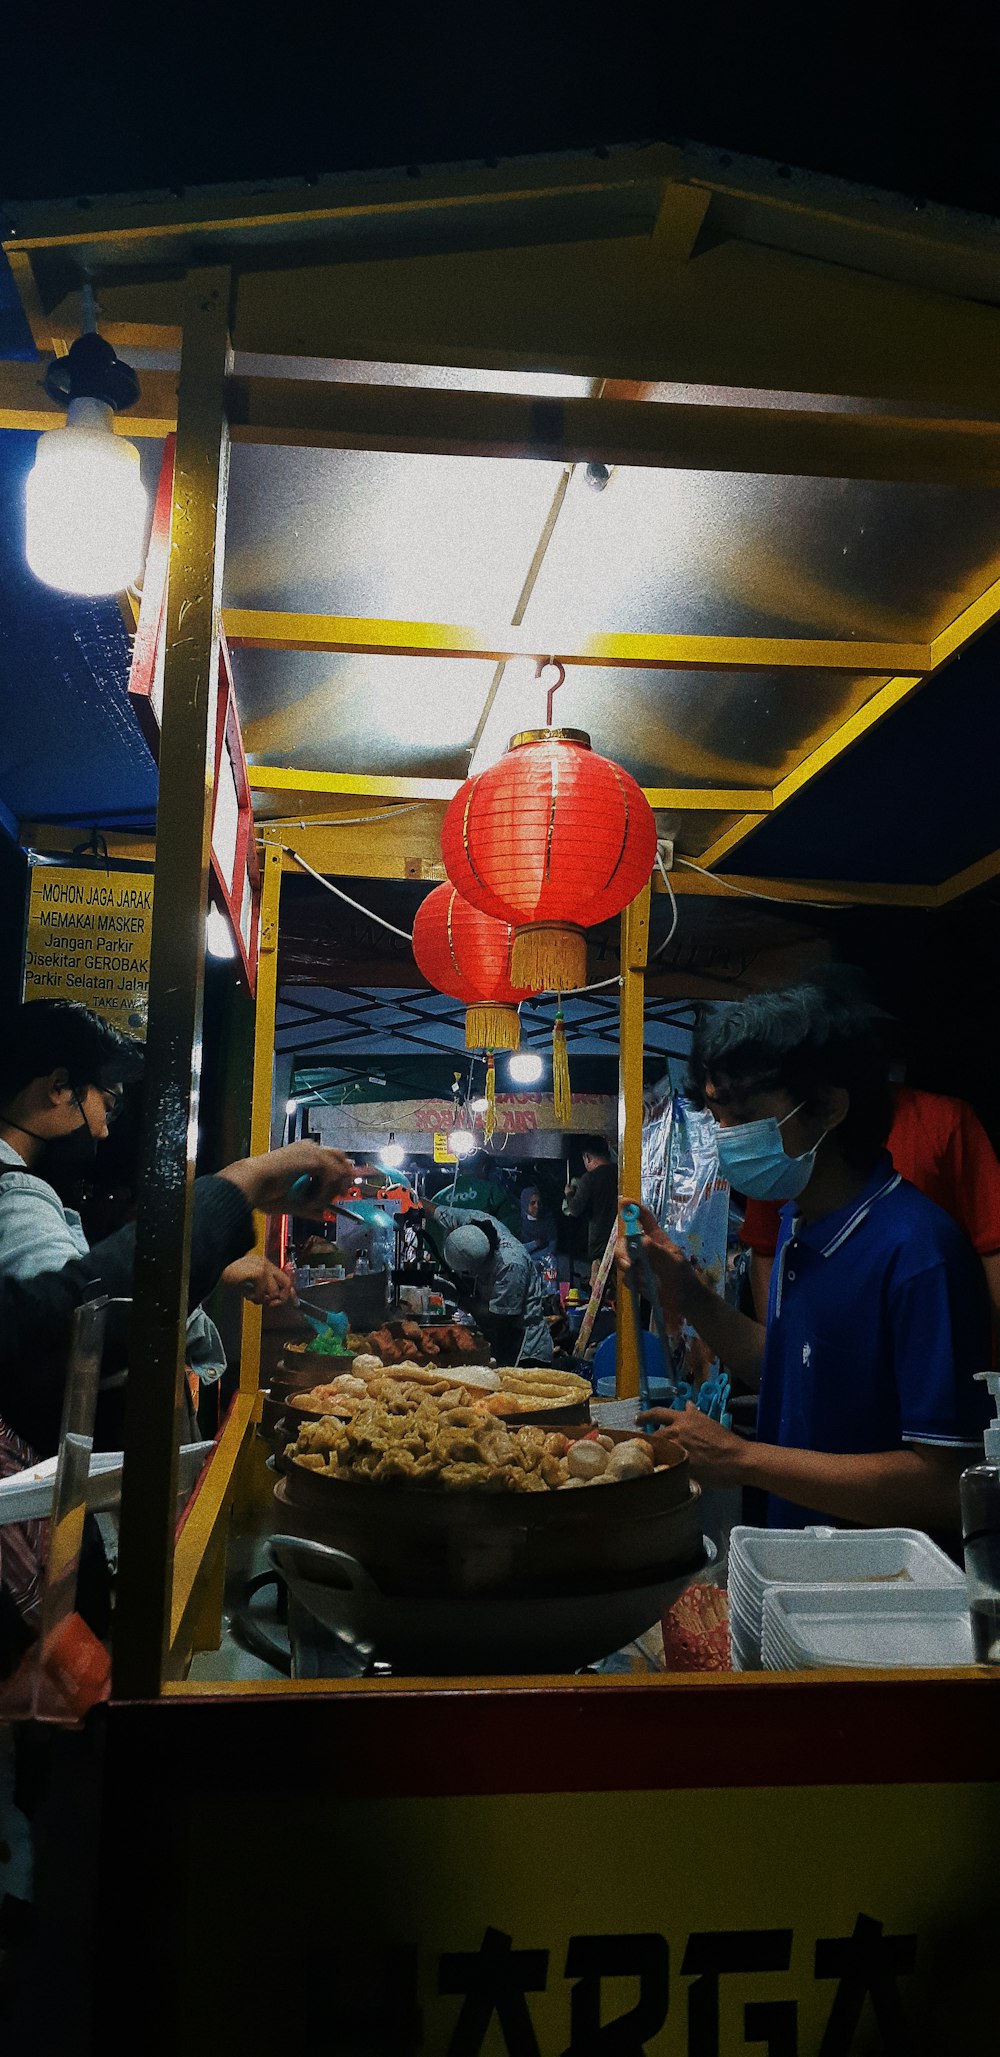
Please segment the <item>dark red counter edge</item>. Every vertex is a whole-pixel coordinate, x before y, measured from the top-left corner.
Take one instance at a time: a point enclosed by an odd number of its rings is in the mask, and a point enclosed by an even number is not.
[[[569,1682],[408,1690],[168,1697],[156,1702],[112,1703],[105,1711],[111,1753],[165,1770],[174,1753],[188,1763],[212,1756],[214,1789],[220,1797],[253,1789],[280,1767],[322,1762],[325,1789],[345,1796],[418,1797],[523,1793],[997,1781],[998,1680],[973,1673],[958,1676],[824,1681],[685,1679],[676,1682],[631,1680],[583,1689]]]

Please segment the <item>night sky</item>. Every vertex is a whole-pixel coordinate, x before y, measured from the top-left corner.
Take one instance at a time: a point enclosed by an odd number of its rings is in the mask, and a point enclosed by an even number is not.
[[[534,14],[480,4],[458,11],[317,5],[290,9],[180,4],[142,7],[92,10],[78,26],[56,26],[56,14],[22,7],[4,24],[0,129],[0,197],[24,198],[106,192],[575,149],[618,142],[692,139],[1000,216],[1000,8],[958,0],[921,27],[924,9],[892,7],[893,28],[879,28],[880,7],[749,4],[599,10],[538,8]]]

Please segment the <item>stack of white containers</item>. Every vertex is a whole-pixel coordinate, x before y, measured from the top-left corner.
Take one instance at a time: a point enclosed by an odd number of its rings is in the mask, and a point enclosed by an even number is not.
[[[922,1532],[904,1528],[858,1531],[824,1529],[770,1530],[740,1526],[731,1530],[729,1567],[729,1605],[732,1658],[734,1670],[790,1669],[837,1665],[944,1667],[973,1661],[964,1573]]]

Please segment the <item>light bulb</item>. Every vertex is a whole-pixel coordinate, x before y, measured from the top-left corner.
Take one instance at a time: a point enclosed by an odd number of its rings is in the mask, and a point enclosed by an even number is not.
[[[475,1136],[466,1128],[454,1128],[448,1136],[448,1148],[456,1158],[466,1157],[475,1152],[477,1146]]]
[[[139,455],[133,444],[112,433],[113,408],[100,400],[83,397],[69,401],[66,428],[41,433],[26,490],[26,556],[29,567],[41,581],[64,592],[90,597],[117,594],[135,581],[141,569],[148,508],[147,495],[141,481]]]
[[[536,1082],[541,1078],[543,1070],[543,1062],[539,1054],[529,1051],[523,1051],[511,1056],[508,1067],[510,1078],[520,1084],[528,1084]]]
[[[389,1169],[399,1169],[405,1161],[405,1150],[395,1142],[394,1136],[390,1135],[388,1143],[382,1148],[380,1153],[382,1164]]]
[[[296,1114],[298,1109],[298,1102],[296,1098],[291,1097],[286,1100],[286,1115],[291,1116]]]
[[[469,1100],[469,1111],[475,1115],[485,1114],[488,1108],[488,1102],[485,1096],[479,1096]]]
[[[230,959],[236,956],[236,945],[229,922],[218,906],[213,903],[209,907],[206,918],[205,940],[208,954],[219,959]]]

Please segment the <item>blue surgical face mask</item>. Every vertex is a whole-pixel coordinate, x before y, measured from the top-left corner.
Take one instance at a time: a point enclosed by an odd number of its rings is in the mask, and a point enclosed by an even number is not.
[[[812,1174],[821,1137],[813,1149],[799,1156],[789,1156],[783,1148],[781,1129],[805,1103],[801,1103],[779,1122],[774,1116],[733,1126],[717,1128],[716,1139],[720,1173],[737,1191],[755,1199],[780,1202],[797,1198],[804,1190]]]

